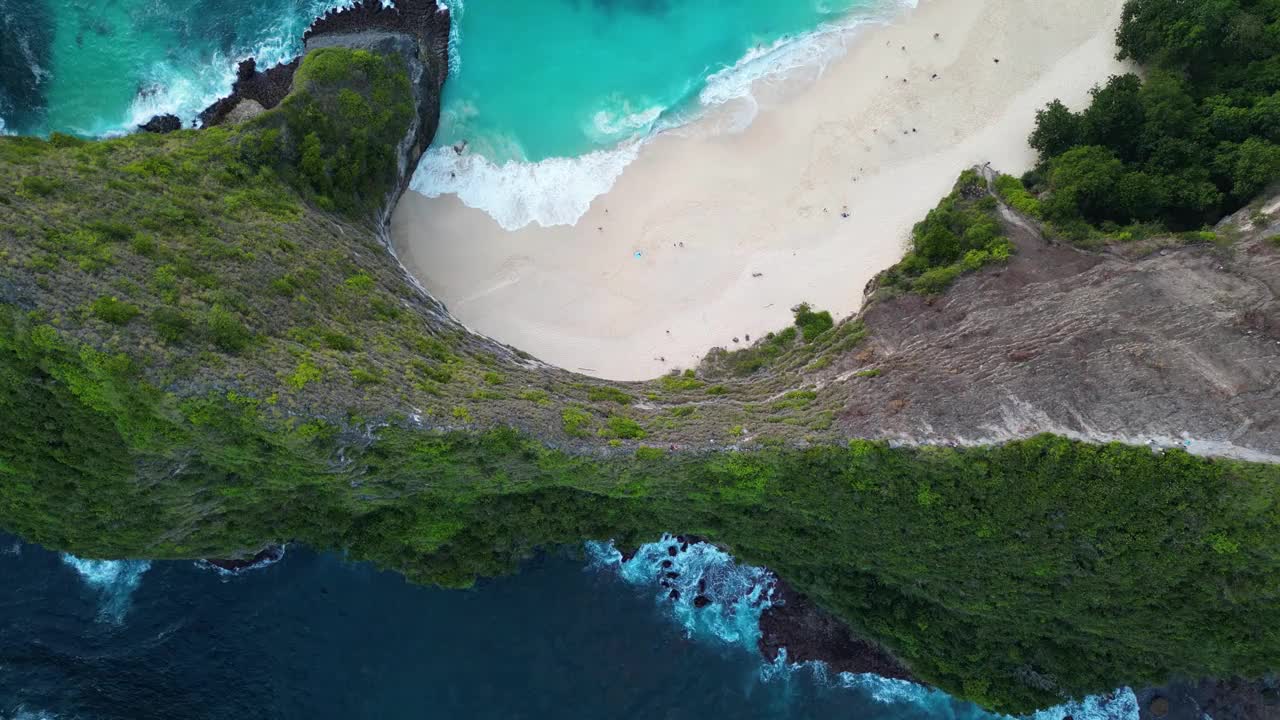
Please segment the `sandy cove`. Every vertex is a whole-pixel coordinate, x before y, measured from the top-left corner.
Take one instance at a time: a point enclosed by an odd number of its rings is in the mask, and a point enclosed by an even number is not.
[[[1080,108],[1092,86],[1125,67],[1115,60],[1114,35],[1124,0],[926,0],[887,24],[866,26],[843,36],[848,51],[825,69],[757,82],[754,93],[760,108],[754,122],[742,132],[722,133],[715,128],[742,107],[727,106],[690,126],[649,141],[608,194],[598,198],[576,226],[528,227],[512,233],[452,196],[433,199],[407,192],[391,220],[394,242],[401,261],[466,326],[559,366],[608,379],[639,380],[695,365],[711,346],[736,347],[790,322],[790,307],[805,300],[842,318],[859,310],[866,281],[901,258],[912,226],[944,195],[963,168],[985,162],[1018,175],[1034,163],[1034,152],[1025,144],[1037,110],[1055,97]]]

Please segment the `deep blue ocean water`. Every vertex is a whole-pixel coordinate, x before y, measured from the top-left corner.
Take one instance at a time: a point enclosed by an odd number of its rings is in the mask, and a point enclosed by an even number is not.
[[[470,591],[452,591],[410,585],[396,574],[294,546],[275,565],[233,576],[190,562],[87,562],[0,536],[0,718],[79,720],[446,718],[521,720],[670,719],[991,720],[995,717],[938,692],[868,676],[827,678],[819,668],[766,666],[754,651],[757,612],[742,590],[766,576],[762,570],[739,566],[711,547],[684,554],[678,562],[691,583],[705,576],[715,603],[701,610],[670,602],[655,578],[666,544],[646,546],[637,560],[620,567],[612,546],[590,543],[584,551],[552,553],[531,561],[515,576],[485,581]],[[1055,720],[1072,711],[1077,719],[1129,720],[1115,703],[1110,713],[1060,709],[1040,717]]]

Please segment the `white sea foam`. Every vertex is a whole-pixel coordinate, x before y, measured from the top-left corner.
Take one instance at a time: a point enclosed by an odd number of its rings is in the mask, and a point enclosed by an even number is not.
[[[449,57],[449,76],[456,76],[460,70],[462,62],[461,50],[462,36],[461,31],[463,15],[465,11],[465,4],[463,0],[436,0],[437,7],[449,9],[450,15],[450,34],[448,51]]]
[[[57,720],[58,716],[51,712],[40,710],[30,710],[23,706],[19,706],[10,711],[11,714],[0,714],[0,720]]]
[[[185,125],[190,125],[201,111],[228,94],[235,80],[237,67],[241,61],[253,58],[261,71],[289,61],[299,54],[298,38],[306,24],[301,16],[280,19],[266,34],[266,38],[254,47],[242,49],[230,55],[216,53],[206,61],[192,68],[183,60],[165,60],[152,65],[143,75],[144,91],[135,96],[120,124],[91,134],[119,135],[132,132],[155,115],[170,114],[178,116]],[[351,0],[332,0],[317,8],[317,14],[351,4]]]
[[[655,125],[666,109],[664,106],[658,105],[637,109],[628,101],[622,98],[613,98],[614,107],[597,111],[592,118],[592,123],[586,130],[593,140],[601,143],[614,142],[647,134],[654,129]]]
[[[537,162],[510,161],[497,165],[476,152],[457,153],[452,147],[433,147],[424,154],[411,181],[411,189],[428,197],[455,194],[467,206],[483,210],[506,230],[515,230],[533,223],[543,226],[573,225],[585,214],[594,199],[609,190],[625,168],[638,156],[640,141],[629,141],[612,149],[595,151],[573,158],[550,158]]]
[[[503,229],[513,231],[534,223],[541,226],[574,225],[583,217],[595,199],[608,192],[647,141],[663,131],[675,129],[704,115],[708,110],[736,102],[747,108],[720,130],[741,131],[753,121],[758,108],[751,91],[762,80],[787,76],[801,69],[812,69],[820,74],[827,64],[846,53],[845,42],[852,30],[869,23],[882,22],[906,7],[914,7],[917,0],[881,0],[876,6],[862,10],[838,23],[823,26],[808,34],[781,38],[771,45],[751,49],[739,61],[708,76],[698,98],[698,107],[672,115],[662,105],[636,109],[615,98],[616,107],[597,110],[586,133],[600,145],[619,144],[575,157],[555,157],[534,162],[511,160],[499,164],[484,157],[485,151],[458,154],[449,148],[433,148],[425,154],[411,181],[410,189],[431,198],[455,194],[467,206],[487,212]],[[454,12],[454,29],[460,27],[462,0],[444,0]],[[451,42],[451,53],[457,52],[460,41]],[[499,157],[522,157],[519,153],[493,155]]]
[[[1060,720],[1068,715],[1075,720],[1140,720],[1139,704],[1136,696],[1132,689],[1125,687],[1104,695],[1091,696],[1038,712],[1032,715],[1030,720]]]
[[[659,542],[642,545],[630,560],[623,564],[621,554],[609,543],[588,543],[587,547],[594,569],[613,568],[629,585],[654,588],[656,602],[669,609],[673,619],[681,626],[686,637],[740,646],[754,653],[760,636],[759,617],[770,606],[774,579],[772,574],[762,568],[737,564],[730,555],[708,543],[691,543],[682,551],[683,543],[667,534]],[[698,597],[704,598],[703,608],[696,605]],[[676,555],[670,555],[670,548],[676,548]]]
[[[118,561],[81,559],[65,553],[61,556],[64,563],[76,571],[86,585],[100,595],[98,620],[120,625],[129,608],[132,594],[140,584],[142,576],[150,567],[150,562],[141,560],[128,560]]]

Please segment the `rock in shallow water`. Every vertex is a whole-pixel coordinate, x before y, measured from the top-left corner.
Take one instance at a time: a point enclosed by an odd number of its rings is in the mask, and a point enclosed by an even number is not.
[[[181,129],[182,125],[181,121],[176,115],[168,114],[163,114],[154,116],[145,123],[139,126],[142,131],[159,134],[163,134],[173,132]]]

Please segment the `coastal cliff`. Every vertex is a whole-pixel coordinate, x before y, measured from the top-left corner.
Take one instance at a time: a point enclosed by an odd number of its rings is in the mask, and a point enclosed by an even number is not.
[[[66,137],[0,139],[0,320],[0,478],[0,525],[46,545],[91,557],[250,557],[269,543],[296,540],[397,569],[415,580],[455,586],[512,569],[536,547],[600,537],[634,542],[672,531],[714,538],[744,560],[770,567],[794,588],[902,662],[913,676],[990,707],[1021,712],[1124,683],[1156,684],[1172,677],[1261,676],[1277,658],[1280,497],[1275,391],[1280,374],[1273,207],[1264,204],[1222,226],[1212,242],[1088,252],[1046,243],[1034,225],[991,196],[1017,252],[1009,260],[963,276],[943,295],[878,294],[863,314],[836,324],[802,308],[796,324],[735,353],[713,352],[701,368],[643,383],[612,383],[577,375],[465,330],[402,269],[385,242],[385,220],[435,129],[447,63],[448,16],[431,2],[406,1],[389,10],[371,1],[316,23],[282,98],[236,123],[93,142]]]

